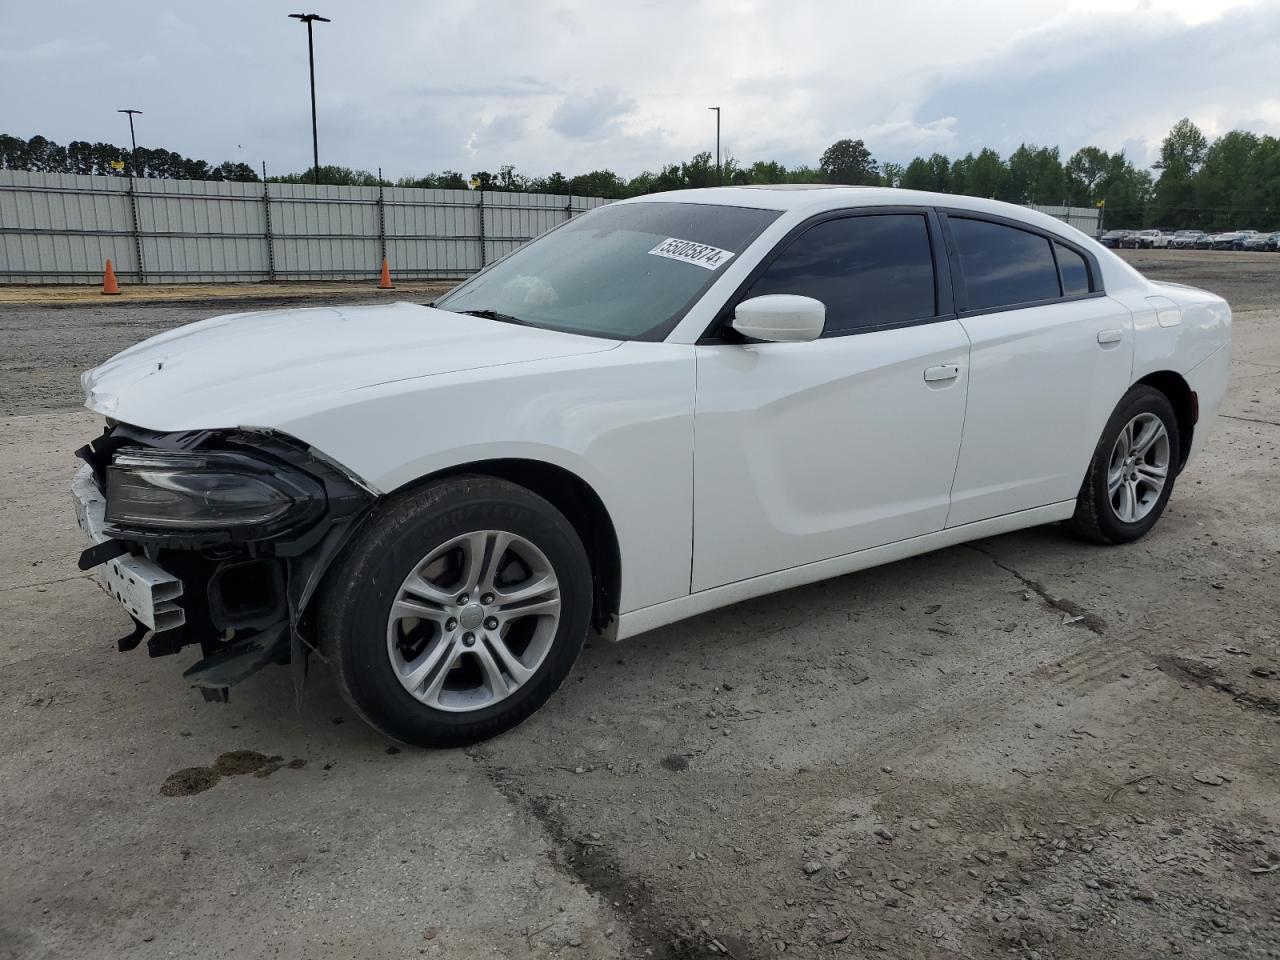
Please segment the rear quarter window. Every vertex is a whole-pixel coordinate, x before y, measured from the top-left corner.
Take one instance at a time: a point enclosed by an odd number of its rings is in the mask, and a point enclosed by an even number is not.
[[[1069,297],[1087,294],[1091,291],[1090,272],[1089,267],[1083,255],[1062,244],[1054,242],[1054,248],[1058,263],[1062,283],[1063,295]]]

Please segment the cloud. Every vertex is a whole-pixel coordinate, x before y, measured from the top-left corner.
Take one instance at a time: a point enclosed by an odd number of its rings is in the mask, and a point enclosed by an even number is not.
[[[550,117],[550,128],[569,140],[599,140],[618,133],[620,119],[635,109],[636,101],[613,90],[606,89],[584,96],[565,96]]]
[[[520,76],[480,84],[428,85],[413,87],[403,91],[409,95],[436,98],[524,98],[550,95],[559,92],[556,86],[544,80],[530,76]]]
[[[466,146],[468,153],[476,156],[481,150],[491,149],[495,146],[506,146],[518,142],[523,139],[525,131],[525,117],[517,113],[506,113],[494,117],[469,136]]]
[[[106,44],[99,40],[68,38],[63,37],[38,43],[22,49],[0,49],[0,64],[33,64],[100,55],[108,49]]]
[[[898,153],[909,151],[922,155],[937,152],[946,152],[955,146],[957,119],[953,115],[922,123],[910,120],[885,122],[868,127],[862,135],[867,142],[876,144],[878,149]]]
[[[961,145],[966,149],[988,144],[1008,153],[1023,141],[1060,146],[1065,154],[1090,143],[1112,150],[1127,146],[1130,157],[1141,164],[1150,161],[1171,124],[1188,115],[1211,135],[1220,135],[1235,126],[1266,115],[1263,91],[1271,85],[1272,66],[1280,57],[1280,10],[1262,7],[1229,12],[1188,26],[1166,21],[1154,25],[1147,16],[1128,15],[1109,18],[1103,31],[1078,25],[1037,32],[989,62],[946,79],[939,78],[915,110],[917,116],[949,115],[961,118]],[[1280,132],[1275,118],[1253,128],[1258,132]]]
[[[1023,141],[1059,145],[1065,155],[1086,143],[1150,155],[1173,122],[1187,114],[1212,135],[1246,124],[1261,133],[1280,133],[1280,108],[1271,74],[1280,58],[1280,3],[1231,0],[914,0],[909,4],[797,3],[793,0],[660,0],[604,5],[595,0],[456,0],[446,5],[384,0],[375,6],[330,0],[331,22],[314,29],[321,161],[376,170],[393,177],[444,169],[493,170],[508,162],[526,174],[611,168],[627,177],[715,148],[715,119],[706,107],[723,107],[723,152],[739,159],[815,165],[824,148],[844,137],[862,138],[881,162],[940,151],[954,156],[989,145],[1006,154]],[[133,0],[130,18],[102,17],[90,0],[6,4],[0,59],[0,89],[6,92],[3,133],[127,143],[128,129],[116,107],[139,108],[139,141],[217,162],[232,155],[275,172],[305,169],[311,158],[306,31],[262,0],[223,0],[218,15],[237,28],[210,44],[210,24],[198,8],[165,0]]]

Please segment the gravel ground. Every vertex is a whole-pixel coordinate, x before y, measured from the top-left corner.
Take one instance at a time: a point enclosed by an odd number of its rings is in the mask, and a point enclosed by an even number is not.
[[[1089,958],[1280,956],[1280,497],[1280,256],[1147,251],[1126,255],[1152,276],[1208,287],[1229,297],[1236,312],[1233,384],[1208,450],[1180,479],[1164,519],[1144,542],[1111,550],[1077,543],[1056,527],[998,537],[743,604],[617,645],[592,643],[562,693],[522,728],[468,752],[399,751],[350,716],[320,667],[296,706],[285,670],[265,671],[236,690],[228,707],[206,706],[177,676],[193,655],[156,660],[113,650],[126,618],[73,567],[78,544],[65,493],[72,451],[96,426],[76,405],[78,370],[138,338],[213,311],[184,308],[5,309],[0,315],[0,615],[9,626],[0,636],[0,957],[700,957]]]

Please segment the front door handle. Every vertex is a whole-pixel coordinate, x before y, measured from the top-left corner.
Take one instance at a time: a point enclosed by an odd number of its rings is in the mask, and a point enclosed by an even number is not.
[[[924,380],[927,382],[939,382],[953,380],[959,376],[960,368],[958,364],[944,364],[927,368],[924,372]]]
[[[1112,329],[1100,331],[1097,335],[1097,342],[1101,345],[1107,345],[1117,343],[1121,341],[1123,334],[1121,330]]]

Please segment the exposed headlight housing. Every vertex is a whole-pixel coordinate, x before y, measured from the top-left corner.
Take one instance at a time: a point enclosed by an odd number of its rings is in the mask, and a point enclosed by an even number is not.
[[[319,482],[297,470],[237,452],[212,451],[208,452],[127,448],[117,451],[106,470],[106,526],[123,533],[167,537],[195,534],[223,540],[266,540],[286,531],[294,531],[323,513],[326,493]]]

